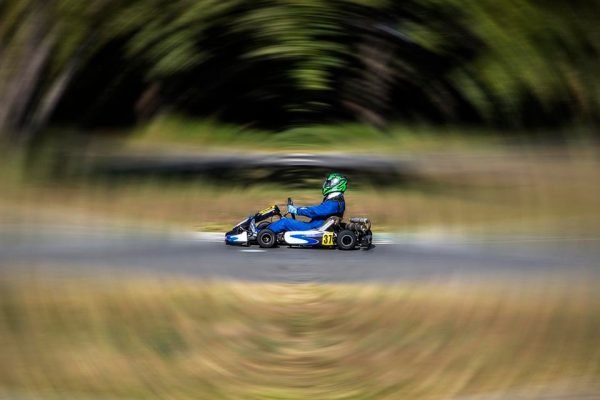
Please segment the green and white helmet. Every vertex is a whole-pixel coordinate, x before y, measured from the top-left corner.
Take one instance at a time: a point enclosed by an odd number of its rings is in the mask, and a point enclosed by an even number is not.
[[[330,173],[327,177],[323,184],[322,189],[323,196],[327,196],[328,194],[337,192],[344,193],[346,190],[348,181],[346,177],[338,173]]]

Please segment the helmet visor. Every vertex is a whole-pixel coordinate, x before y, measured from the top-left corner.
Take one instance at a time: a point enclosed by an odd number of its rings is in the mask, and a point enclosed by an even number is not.
[[[341,181],[340,177],[336,176],[333,176],[333,177],[326,179],[323,184],[322,191],[323,195],[326,195],[336,190],[334,189],[339,185]]]
[[[340,183],[340,178],[336,176],[337,177],[331,178],[333,179],[328,179],[326,180],[324,185],[322,186],[328,187],[332,187]]]
[[[325,189],[333,187],[339,183],[340,182],[340,178],[338,177],[333,177],[332,179],[328,179],[324,181],[323,188]]]

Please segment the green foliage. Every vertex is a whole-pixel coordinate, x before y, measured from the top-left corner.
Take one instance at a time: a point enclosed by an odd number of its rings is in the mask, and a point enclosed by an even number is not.
[[[239,0],[218,1],[214,0],[201,0],[193,2],[175,1],[177,2],[159,0],[145,1],[138,0],[124,6],[122,11],[108,24],[107,35],[131,35],[127,44],[127,54],[131,59],[140,58],[146,60],[149,64],[149,77],[159,77],[171,75],[191,68],[201,63],[208,56],[198,44],[202,41],[207,30],[219,23],[223,23],[221,18],[239,4]]]
[[[299,1],[278,0],[266,7],[257,7],[240,16],[233,25],[238,30],[249,31],[253,38],[252,49],[243,56],[247,58],[285,58],[296,61],[295,68],[289,71],[289,77],[293,79],[302,87],[315,90],[326,90],[331,88],[331,83],[328,77],[329,68],[344,65],[341,56],[348,53],[348,46],[340,40],[334,40],[344,35],[338,16],[341,11],[339,2],[323,0]]]
[[[241,95],[257,100],[266,96],[286,97],[277,88],[292,86],[303,96],[287,96],[285,109],[295,112],[333,110],[342,116],[350,112],[363,121],[383,121],[390,118],[405,118],[415,115],[427,119],[440,112],[447,122],[482,122],[520,125],[536,114],[539,118],[552,117],[554,121],[596,121],[600,116],[600,82],[597,72],[600,68],[600,31],[596,27],[600,12],[600,3],[581,0],[569,2],[526,0],[413,0],[401,2],[386,0],[269,0],[253,2],[234,0],[6,0],[0,3],[0,55],[5,55],[0,76],[0,100],[7,82],[18,78],[6,60],[17,60],[25,38],[37,25],[31,15],[42,10],[46,17],[46,35],[56,35],[49,63],[51,73],[39,78],[37,96],[75,57],[89,63],[93,55],[112,44],[122,51],[125,63],[140,65],[147,82],[163,82],[185,79],[205,68],[232,78],[245,68],[264,64],[280,67],[271,88],[258,87],[245,93],[231,93],[232,99]],[[191,90],[201,94],[204,88],[191,86]],[[24,103],[36,105],[35,98]],[[555,118],[558,111],[565,115]]]

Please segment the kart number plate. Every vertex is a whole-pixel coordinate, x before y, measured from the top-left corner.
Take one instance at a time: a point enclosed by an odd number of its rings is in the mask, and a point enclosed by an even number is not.
[[[325,246],[333,246],[333,233],[331,232],[329,233],[325,233],[322,238],[322,245]]]

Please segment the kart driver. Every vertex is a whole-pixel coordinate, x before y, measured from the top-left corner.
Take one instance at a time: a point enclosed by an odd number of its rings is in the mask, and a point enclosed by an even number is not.
[[[338,173],[330,173],[327,177],[322,186],[323,201],[318,205],[303,207],[296,207],[293,205],[288,205],[288,212],[293,215],[299,215],[311,218],[310,222],[301,221],[290,218],[283,218],[270,224],[268,228],[277,234],[278,233],[289,231],[301,231],[315,229],[322,225],[331,216],[343,217],[345,209],[345,202],[343,194],[346,190],[348,181],[346,177]]]

